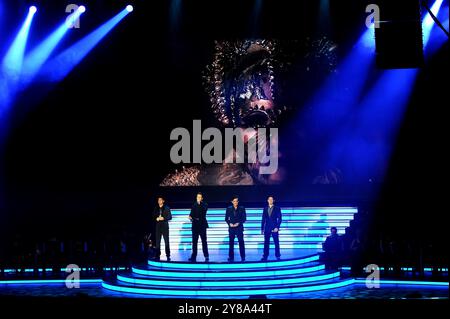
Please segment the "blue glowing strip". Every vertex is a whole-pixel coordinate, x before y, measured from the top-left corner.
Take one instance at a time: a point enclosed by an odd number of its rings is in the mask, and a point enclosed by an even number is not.
[[[54,280],[4,280],[0,281],[0,284],[30,284],[38,284],[42,285],[46,284],[67,283],[65,282],[75,283],[79,282],[80,283],[100,283],[103,281],[100,279],[90,279],[70,280],[60,279],[56,279]]]
[[[412,285],[431,286],[435,286],[448,287],[450,283],[446,282],[440,282],[420,281],[412,281],[392,280],[378,280],[379,283],[382,284],[404,285]],[[356,278],[355,283],[361,284],[365,284],[366,283],[366,279],[357,279]]]
[[[300,214],[298,213],[305,214],[317,213],[320,214],[334,214],[332,213],[341,214],[345,213],[350,214],[354,214],[358,212],[357,208],[282,208],[281,209],[283,213],[287,214],[291,213]],[[171,209],[172,215],[185,215],[190,213],[190,209]],[[208,209],[208,214],[216,214],[225,215],[225,208],[221,209],[215,208]],[[247,214],[262,214],[262,208],[247,208],[246,211]]]
[[[312,222],[318,220],[325,220],[330,221],[343,220],[348,221],[353,219],[353,215],[326,215],[326,216],[318,214],[319,215],[286,215],[286,213],[283,217],[283,222],[288,221],[308,221]],[[170,222],[191,222],[188,218],[188,214],[181,216],[175,216]],[[215,221],[224,222],[224,215],[218,216],[211,216],[207,216],[208,221]],[[257,216],[247,216],[247,221],[261,221],[261,214]]]
[[[40,272],[50,272],[54,270],[52,268],[48,268],[42,269],[43,268],[35,269],[28,268],[26,269],[4,269],[4,272],[7,273],[14,273],[23,271],[24,272],[35,272],[33,271]],[[75,269],[77,268],[71,269],[68,270],[70,271],[84,271],[88,270],[95,269],[94,267],[89,267],[87,268],[81,268]],[[105,267],[107,268],[103,268],[103,270],[109,271],[115,269],[113,268]],[[65,268],[60,268],[60,271],[65,272],[69,269]],[[127,268],[125,267],[118,267],[117,270],[124,270]]]
[[[303,228],[312,227],[328,227],[332,226],[341,227],[348,227],[350,222],[345,222],[339,221],[341,222],[333,222],[329,223],[319,222],[289,222],[283,223],[283,227],[305,227]],[[179,222],[175,221],[173,222],[169,222],[170,226],[178,229],[183,228],[191,228],[191,224],[189,221],[183,222]],[[221,228],[225,227],[228,228],[228,226],[224,221],[221,223],[210,223],[210,228]],[[244,223],[244,228],[249,227],[260,228],[262,223],[249,222]]]
[[[4,58],[2,66],[4,72],[10,76],[16,77],[20,74],[23,62],[23,58],[27,41],[30,28],[35,12],[29,10],[26,19],[17,35]]]
[[[298,259],[280,261],[270,262],[259,262],[251,263],[253,262],[241,263],[212,264],[181,263],[175,262],[160,262],[149,260],[148,264],[154,267],[163,268],[191,269],[217,270],[218,269],[245,269],[249,268],[253,269],[258,268],[277,267],[281,267],[299,265],[306,263],[317,261],[319,260],[319,254],[314,256]]]
[[[412,268],[410,267],[401,267],[401,270],[404,271],[412,271]],[[345,266],[340,268],[342,269],[340,270],[351,270],[351,267]],[[432,268],[427,267],[423,269],[425,270],[423,271],[427,272],[431,272],[432,270]],[[443,272],[449,271],[448,270],[448,268],[438,268]],[[386,269],[383,267],[379,267],[379,270],[383,271]],[[392,267],[388,269],[391,270],[393,270]],[[362,269],[365,270],[365,268]]]
[[[322,237],[300,237],[284,236],[280,236],[280,243],[320,243],[325,242],[326,236]],[[176,238],[170,237],[170,243],[187,244],[192,243],[192,238],[186,237],[181,237]],[[208,244],[217,244],[228,243],[228,237],[224,237],[220,238],[214,238],[208,237]],[[260,243],[265,240],[262,234],[260,238],[256,237],[248,237],[244,239],[246,243]]]
[[[317,271],[324,270],[325,266],[323,265],[319,265],[317,266],[293,269],[274,270],[268,271],[234,271],[218,273],[200,272],[180,272],[172,271],[174,272],[155,270],[148,270],[142,269],[132,268],[132,272],[141,275],[160,277],[165,277],[184,278],[188,277],[195,278],[211,278],[246,277],[257,277],[272,276],[291,275],[300,274]]]
[[[280,248],[285,249],[320,249],[322,248],[322,244],[310,244],[292,243],[290,244],[280,243]],[[172,243],[171,241],[171,248],[185,250],[190,250],[191,248],[191,243]],[[228,244],[208,244],[208,247],[214,249],[227,249],[229,248]],[[248,243],[250,244],[246,244],[246,248],[253,249],[263,248],[263,243],[256,244],[254,243]],[[270,244],[270,248],[274,248],[274,244]]]
[[[344,287],[354,283],[353,279],[347,280],[329,284],[318,285],[314,286],[281,288],[265,289],[255,289],[241,290],[237,289],[233,290],[176,290],[156,289],[152,289],[128,287],[116,286],[103,282],[101,286],[107,289],[125,293],[134,293],[156,295],[185,296],[239,296],[260,295],[283,294],[288,294],[324,290]]]
[[[300,229],[282,228],[281,233],[280,231],[280,236],[287,235],[329,235],[330,232],[329,229],[310,229],[308,228]],[[208,229],[208,238],[214,238],[214,236],[224,236],[229,234],[228,229]],[[192,236],[192,230],[182,230],[178,229],[178,231],[175,235],[175,229],[171,228],[170,238],[173,238],[187,236]],[[245,235],[261,235],[261,231],[259,227],[258,229],[245,229]],[[346,229],[343,227],[338,227],[338,232],[342,232]]]
[[[264,280],[257,280],[249,281],[245,280],[229,281],[184,281],[180,280],[172,281],[165,280],[143,279],[125,277],[119,274],[116,278],[120,281],[133,284],[149,285],[154,286],[163,286],[186,287],[192,288],[213,287],[227,287],[231,288],[247,286],[269,286],[282,285],[297,284],[327,280],[335,278],[340,276],[339,272],[332,273],[323,275],[306,277],[282,279]]]
[[[429,41],[431,33],[431,31],[434,25],[434,21],[429,13],[428,12],[422,22],[423,36],[423,45],[425,49]],[[430,9],[432,13],[436,16],[437,16],[441,6],[443,2],[443,0],[436,0]]]

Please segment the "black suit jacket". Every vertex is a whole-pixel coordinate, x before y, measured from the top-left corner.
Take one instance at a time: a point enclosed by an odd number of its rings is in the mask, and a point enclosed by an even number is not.
[[[200,205],[196,202],[194,202],[191,208],[191,211],[189,216],[192,218],[192,226],[193,228],[197,227],[202,228],[208,228],[209,226],[206,218],[208,206],[208,204],[204,202],[201,202]]]
[[[273,207],[272,213],[269,217],[268,210],[269,206],[266,206],[263,210],[262,220],[261,225],[261,231],[264,232],[272,232],[273,229],[278,228],[279,230],[282,220],[282,215],[280,207],[279,207],[275,205]]]
[[[238,206],[235,215],[235,210],[233,206],[229,206],[226,210],[225,219],[228,225],[233,224],[239,223],[238,229],[239,228],[243,228],[243,224],[245,223],[246,219],[246,212],[244,207],[242,206]]]

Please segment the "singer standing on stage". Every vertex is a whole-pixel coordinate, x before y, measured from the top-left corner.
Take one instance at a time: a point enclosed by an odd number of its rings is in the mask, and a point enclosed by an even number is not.
[[[232,205],[227,208],[226,211],[225,220],[229,227],[229,256],[228,261],[233,263],[234,259],[234,240],[236,236],[238,238],[241,260],[245,262],[245,252],[244,233],[244,229],[243,225],[246,220],[246,212],[244,207],[239,205],[239,200],[237,196],[232,198]]]
[[[274,200],[273,196],[269,196],[267,199],[268,206],[264,207],[263,211],[261,227],[261,231],[264,236],[264,249],[263,256],[261,261],[267,261],[269,255],[270,241],[271,236],[274,242],[275,248],[275,255],[278,261],[281,257],[280,253],[279,236],[279,231],[282,220],[282,215],[280,207],[274,205]]]
[[[203,195],[199,192],[196,196],[196,200],[192,206],[191,211],[189,217],[192,223],[192,254],[188,261],[196,262],[198,241],[199,236],[201,238],[202,244],[203,254],[206,262],[210,261],[209,260],[209,256],[207,242],[207,233],[208,223],[206,218],[208,206],[207,203],[203,202]]]
[[[169,206],[165,205],[165,201],[163,197],[158,197],[158,204],[155,208],[153,214],[153,219],[155,222],[156,244],[156,259],[159,260],[161,253],[161,237],[165,238],[164,239],[165,247],[165,253],[168,261],[170,261],[170,254],[169,231],[169,222],[172,218],[171,212]]]

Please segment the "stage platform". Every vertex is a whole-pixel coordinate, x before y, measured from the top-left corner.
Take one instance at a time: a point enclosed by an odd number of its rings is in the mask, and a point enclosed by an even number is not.
[[[358,208],[354,207],[281,207],[283,219],[280,230],[279,236],[281,249],[286,250],[296,249],[315,250],[321,250],[323,242],[330,232],[330,227],[335,226],[338,230],[338,234],[344,234],[346,228],[350,226],[350,222],[354,219],[354,215],[358,213]],[[172,209],[172,213],[173,219],[169,222],[170,228],[170,246],[173,251],[179,250],[182,251],[191,250],[192,235],[191,234],[191,223],[188,218],[190,211],[189,209]],[[208,234],[208,247],[212,250],[228,250],[228,226],[225,222],[225,208],[209,208],[207,215],[209,225]],[[261,224],[262,208],[246,208],[247,220],[244,226],[244,237],[247,249],[263,249],[263,237],[261,234]]]
[[[272,259],[266,262],[260,260],[262,256],[263,240],[261,233],[261,224],[262,208],[246,208],[247,220],[244,226],[244,237],[246,249],[246,262],[240,262],[238,254],[234,263],[227,262],[228,254],[228,227],[224,220],[225,209],[209,208],[207,217],[210,227],[208,231],[208,246],[211,252],[209,262],[204,262],[203,255],[198,255],[196,263],[187,262],[191,252],[191,223],[188,218],[189,209],[172,209],[173,218],[170,222],[170,232],[171,262],[166,261],[164,254],[159,261],[149,260],[147,264],[133,266],[131,271],[119,273],[116,278],[103,281],[103,288],[118,292],[178,297],[241,297],[298,293],[331,289],[348,286],[354,283],[352,279],[341,279],[339,270],[331,271],[325,270],[325,265],[319,262],[319,253],[331,226],[337,227],[339,233],[343,234],[358,210],[354,207],[282,207],[283,221],[280,230],[280,246],[282,254],[282,260],[274,260],[272,251]]]

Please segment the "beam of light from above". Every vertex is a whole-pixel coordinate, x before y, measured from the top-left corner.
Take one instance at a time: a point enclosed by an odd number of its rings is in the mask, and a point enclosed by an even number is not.
[[[86,56],[125,16],[127,16],[130,12],[125,8],[115,16],[109,20],[85,37],[61,53],[44,66],[44,75],[51,81],[60,81],[70,73],[76,65],[78,65]]]
[[[22,75],[21,83],[23,87],[28,85],[44,63],[45,63],[51,54],[60,42],[69,29],[66,21],[65,21],[43,41],[30,53],[26,55],[23,68]],[[80,6],[72,15],[72,20],[75,20],[80,17],[80,15],[86,11],[85,6]]]
[[[330,166],[339,166],[362,178],[371,179],[371,175],[384,176],[396,139],[398,131],[411,96],[418,73],[418,69],[393,69],[380,72],[379,76],[358,106],[357,110],[352,119],[346,122],[336,134],[330,147],[324,153],[324,158]],[[427,57],[430,53],[427,46],[434,23],[429,13],[424,16],[422,24],[424,39],[424,49]],[[431,9],[433,13],[437,16],[443,0],[436,0]],[[441,31],[434,28],[434,31]]]
[[[176,31],[178,29],[180,17],[181,17],[181,9],[182,1],[180,0],[171,0],[170,9],[169,16],[170,14],[170,22],[172,31]]]
[[[9,108],[13,100],[14,95],[16,91],[16,86],[20,78],[20,75],[22,68],[24,54],[29,32],[32,21],[37,9],[34,6],[30,7],[26,18],[14,40],[8,50],[2,62],[0,73],[0,120],[2,120]],[[0,122],[0,127],[5,128],[6,124]],[[4,135],[0,132],[0,138]]]
[[[36,7],[32,6],[29,10],[26,18],[17,35],[9,49],[3,60],[2,66],[2,70],[7,77],[13,77],[13,79],[19,77],[21,71],[25,49],[26,45],[31,24],[34,16],[36,12]]]
[[[328,34],[330,31],[330,0],[320,0],[319,9],[319,23],[318,27],[322,32],[323,33]]]
[[[339,64],[335,73],[330,74],[323,84],[313,96],[307,104],[306,110],[308,111],[300,115],[301,117],[299,126],[307,128],[313,136],[318,138],[329,134],[339,127],[341,121],[345,119],[357,103],[358,99],[362,93],[369,71],[375,60],[375,51],[374,28],[367,28],[361,35],[344,60]]]
[[[427,12],[422,22],[423,36],[423,47],[426,48],[430,38],[431,32],[435,23],[433,19],[429,13]],[[436,0],[430,9],[434,16],[438,16],[439,11],[443,2],[443,0]]]
[[[262,8],[262,1],[264,0],[253,0],[255,1],[254,5],[251,19],[252,23],[251,28],[252,28],[251,32],[256,36],[258,31],[258,27],[260,23],[260,19]]]
[[[428,40],[425,47],[426,58],[431,56],[448,40],[448,36],[437,25],[430,30],[429,31],[430,33],[428,37]],[[449,30],[449,6],[447,5],[441,8],[436,16],[446,30]],[[426,19],[427,17],[432,18],[427,12],[425,19]],[[432,20],[432,27],[435,23]],[[424,19],[424,25],[425,21]]]

